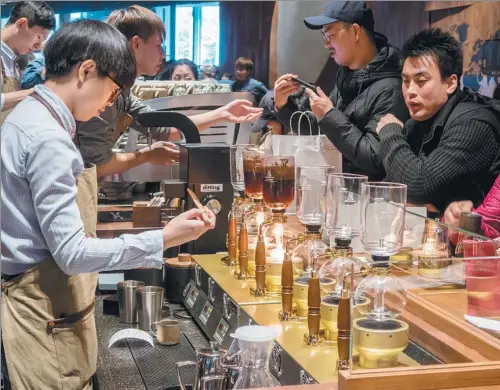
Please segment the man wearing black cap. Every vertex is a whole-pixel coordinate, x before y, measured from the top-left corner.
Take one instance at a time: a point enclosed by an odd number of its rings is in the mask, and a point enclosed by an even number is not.
[[[329,5],[322,15],[305,18],[304,22],[308,28],[321,31],[324,44],[330,55],[340,67],[336,77],[336,85],[329,97],[318,87],[315,91],[309,89],[305,91],[291,78],[298,76],[290,74],[283,75],[275,82],[272,106],[278,120],[288,125],[290,116],[296,111],[312,110],[321,129],[343,155],[343,172],[367,174],[371,180],[382,180],[385,175],[382,162],[379,157],[379,139],[376,132],[378,119],[389,112],[404,121],[408,118],[408,111],[403,99],[401,89],[401,72],[399,51],[390,45],[384,36],[375,32],[373,14],[365,2],[351,1],[353,2],[335,2]]]

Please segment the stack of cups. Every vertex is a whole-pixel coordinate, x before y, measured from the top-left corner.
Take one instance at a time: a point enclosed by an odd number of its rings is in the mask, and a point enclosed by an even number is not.
[[[162,310],[164,295],[164,290],[162,287],[148,286],[143,282],[131,280],[118,282],[118,298],[120,322],[128,324],[134,324],[138,323],[141,330],[150,331],[152,324],[161,320],[162,316]]]

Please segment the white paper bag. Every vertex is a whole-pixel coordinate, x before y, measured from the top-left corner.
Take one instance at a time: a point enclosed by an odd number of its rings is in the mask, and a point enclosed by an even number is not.
[[[290,119],[290,128],[292,132],[290,135],[271,135],[271,142],[272,154],[275,156],[293,156],[295,161],[295,167],[302,166],[333,166],[335,172],[342,173],[342,155],[325,135],[312,135],[312,125],[307,115],[310,111],[304,112],[295,112]],[[310,135],[301,135],[301,121],[304,116],[309,123]],[[293,135],[292,119],[296,114],[300,114],[297,132],[298,135]],[[287,213],[295,213],[296,207],[295,199],[291,206],[287,209]]]

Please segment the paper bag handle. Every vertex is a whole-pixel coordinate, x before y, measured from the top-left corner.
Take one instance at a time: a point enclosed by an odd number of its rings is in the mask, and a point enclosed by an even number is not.
[[[306,114],[309,113],[310,113],[314,115],[310,110],[302,112],[303,111],[297,111],[292,114],[290,120],[290,129],[292,132],[293,133],[292,121],[295,115],[300,113],[300,115],[298,123],[298,136],[300,136],[300,130],[302,117],[305,115],[305,117],[309,123],[310,133],[311,137],[312,135],[312,124],[308,115]]]

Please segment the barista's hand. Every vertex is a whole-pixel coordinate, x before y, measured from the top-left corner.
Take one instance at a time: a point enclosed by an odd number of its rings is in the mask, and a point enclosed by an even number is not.
[[[473,205],[471,201],[458,201],[450,204],[447,208],[444,214],[444,220],[445,224],[452,225],[450,226],[458,227],[461,212],[469,212],[473,209]]]
[[[280,110],[284,106],[286,105],[289,96],[296,92],[300,89],[300,84],[294,82],[291,78],[293,77],[298,78],[298,75],[289,74],[285,74],[277,79],[274,85],[274,98],[276,109]]]
[[[332,100],[324,93],[320,87],[317,87],[316,93],[307,87],[306,92],[308,93],[311,109],[318,121],[322,120],[327,113],[334,108]]]
[[[179,157],[179,152],[176,147],[176,145],[170,142],[159,141],[151,145],[151,149],[148,147],[142,149],[139,151],[147,156],[147,162],[157,165],[161,165],[170,164],[178,161]]]
[[[387,114],[380,118],[380,119],[377,125],[376,130],[377,134],[379,134],[382,128],[387,125],[390,124],[396,124],[403,128],[404,124],[396,117],[392,114]]]
[[[233,101],[222,107],[217,110],[220,116],[220,118],[230,122],[237,123],[253,122],[260,118],[260,117],[264,109],[257,107],[253,107],[251,102],[242,98],[237,100]]]
[[[196,208],[190,210],[179,215],[170,221],[163,229],[164,249],[175,247],[187,242],[197,239],[207,231],[214,228],[216,218],[212,211],[205,207],[205,213],[208,214],[210,222],[204,222],[203,215],[204,212]]]

